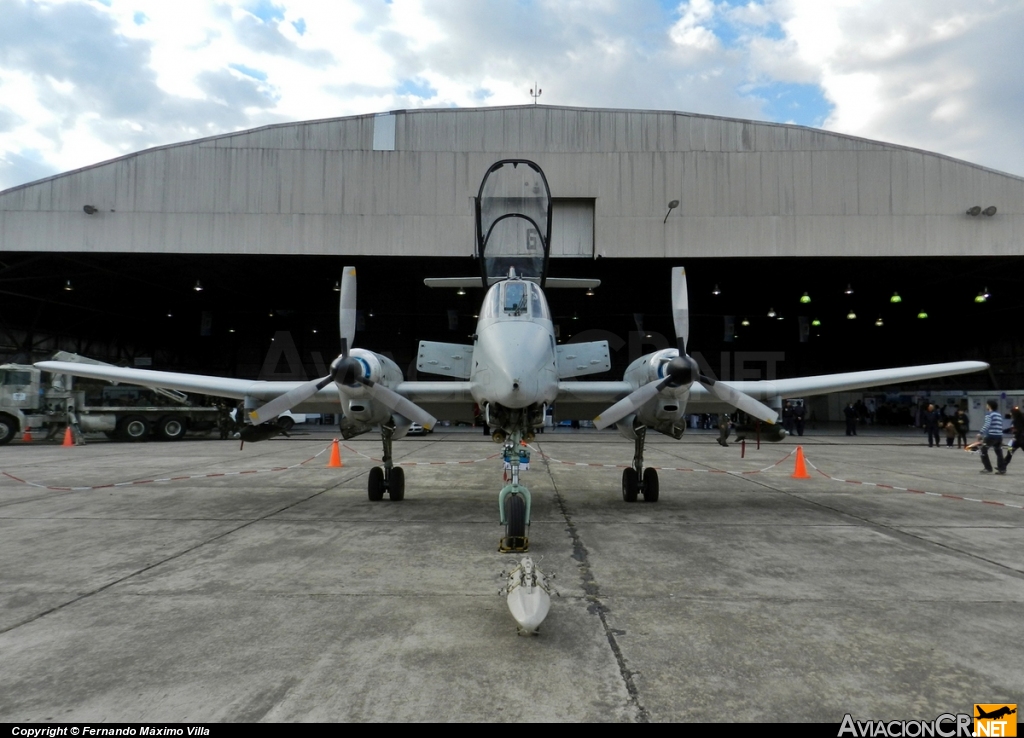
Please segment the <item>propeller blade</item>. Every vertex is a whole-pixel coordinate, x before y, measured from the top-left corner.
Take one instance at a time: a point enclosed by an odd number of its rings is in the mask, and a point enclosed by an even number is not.
[[[777,412],[750,396],[743,393],[731,386],[702,375],[699,379],[700,384],[722,401],[753,417],[757,418],[769,424],[774,424],[778,418]]]
[[[679,349],[681,354],[685,353],[688,341],[689,325],[688,292],[685,268],[677,267],[672,269],[672,312],[675,332],[677,340],[680,344]]]
[[[249,417],[254,425],[264,423],[271,420],[314,395],[332,381],[333,377],[329,375],[325,377],[310,381],[300,385],[249,413]]]
[[[671,377],[659,382],[650,382],[642,386],[614,404],[594,419],[596,429],[604,429],[633,413],[656,396],[661,390],[671,382]]]
[[[373,398],[387,407],[393,412],[421,425],[428,430],[436,424],[436,419],[426,411],[411,401],[382,384],[365,380],[359,380],[365,385]]]
[[[356,329],[356,284],[356,267],[347,266],[343,268],[340,292],[339,317],[339,327],[342,344],[342,356],[347,357],[348,351],[353,345],[354,334]]]

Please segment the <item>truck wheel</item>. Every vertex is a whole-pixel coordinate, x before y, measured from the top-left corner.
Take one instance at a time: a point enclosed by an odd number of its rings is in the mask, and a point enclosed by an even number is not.
[[[186,429],[185,420],[178,416],[168,416],[161,419],[157,425],[157,435],[160,440],[169,441],[179,440],[185,435]]]
[[[280,417],[276,420],[276,424],[284,431],[286,432],[291,430],[295,424],[294,419],[290,417],[284,416],[285,417]]]
[[[118,428],[119,435],[124,440],[135,442],[144,440],[148,437],[150,429],[150,424],[143,416],[132,415],[126,417],[120,421]]]
[[[19,425],[16,419],[9,415],[0,413],[0,445],[4,445],[10,442],[17,433]]]

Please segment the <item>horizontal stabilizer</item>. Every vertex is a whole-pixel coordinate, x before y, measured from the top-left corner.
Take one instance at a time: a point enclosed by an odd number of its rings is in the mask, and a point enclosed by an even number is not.
[[[570,343],[557,346],[557,369],[559,379],[599,373],[610,370],[611,366],[608,341],[597,341],[582,343]]]
[[[438,342],[421,341],[419,345],[417,364],[418,371],[461,379],[468,379],[470,375],[470,369],[472,365],[473,346]]]

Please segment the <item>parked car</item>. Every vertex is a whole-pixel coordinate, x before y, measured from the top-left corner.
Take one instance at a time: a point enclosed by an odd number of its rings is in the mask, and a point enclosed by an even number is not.
[[[425,429],[421,424],[413,422],[410,426],[408,431],[408,435],[424,435],[428,433],[432,433],[434,429]]]

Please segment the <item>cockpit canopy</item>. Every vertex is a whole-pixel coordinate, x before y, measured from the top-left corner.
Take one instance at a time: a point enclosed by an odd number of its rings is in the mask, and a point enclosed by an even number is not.
[[[484,301],[481,318],[497,318],[520,317],[551,320],[551,315],[543,293],[536,283],[519,280],[507,280],[492,286]]]
[[[529,160],[511,159],[494,163],[483,178],[476,204],[477,244],[485,287],[496,279],[505,279],[511,267],[515,269],[518,276],[543,283],[546,273],[551,231],[551,196],[545,176],[539,166]]]

